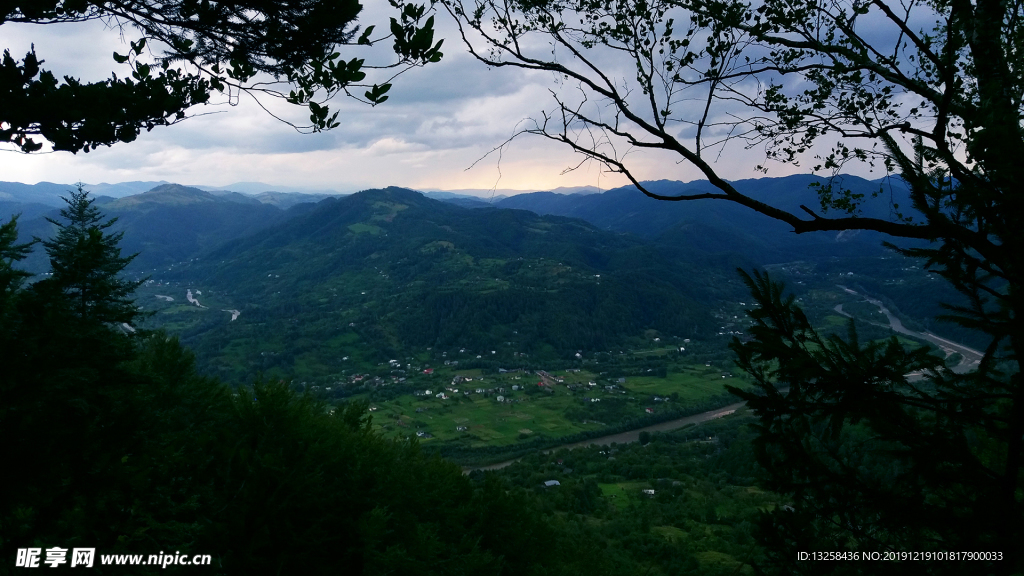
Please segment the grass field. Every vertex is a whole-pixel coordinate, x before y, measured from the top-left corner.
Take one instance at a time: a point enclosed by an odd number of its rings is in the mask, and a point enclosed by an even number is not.
[[[628,377],[625,386],[629,390],[638,394],[668,396],[674,393],[678,394],[679,401],[699,401],[715,395],[727,393],[724,385],[741,386],[745,382],[734,372],[721,370],[713,367],[698,366],[684,369],[679,372],[669,372],[665,378],[643,376],[639,377]]]
[[[551,375],[564,381],[542,389],[537,386],[541,378],[535,374],[518,372],[487,376],[480,370],[437,370],[429,381],[420,381],[419,395],[406,394],[387,401],[373,403],[373,421],[375,428],[387,436],[407,437],[423,433],[420,438],[424,444],[462,439],[471,447],[510,445],[539,436],[557,438],[608,427],[600,415],[608,416],[608,409],[614,405],[613,415],[620,417],[645,417],[648,408],[658,411],[701,402],[711,397],[726,394],[725,384],[742,385],[746,382],[737,376],[723,378],[721,370],[700,365],[687,367],[677,372],[669,372],[666,377],[626,377],[626,384],[586,371],[552,371]],[[674,394],[674,400],[664,404],[651,402],[654,396],[668,398]],[[472,380],[450,384],[455,375]],[[438,393],[444,393],[448,398],[437,398]]]
[[[621,482],[608,484],[599,483],[598,485],[601,490],[603,496],[609,500],[614,506],[620,509],[626,508],[629,504],[630,500],[642,497],[641,491],[650,487],[648,483],[644,482]]]
[[[559,437],[601,428],[599,423],[586,424],[569,422],[563,412],[576,401],[564,392],[531,396],[510,394],[515,403],[498,403],[495,395],[485,397],[479,394],[463,395],[461,388],[459,393],[446,400],[406,395],[389,402],[377,404],[377,410],[373,412],[374,422],[386,435],[409,436],[421,431],[430,433],[434,438],[425,438],[424,442],[451,440],[463,437],[472,438],[470,446],[505,445],[540,434],[550,437]],[[458,431],[458,427],[466,427],[465,431]]]

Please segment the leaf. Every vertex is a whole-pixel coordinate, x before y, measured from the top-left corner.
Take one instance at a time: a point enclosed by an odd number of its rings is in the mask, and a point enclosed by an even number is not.
[[[369,38],[373,31],[376,26],[370,25],[364,31],[362,35],[358,38],[357,44],[362,45],[371,45]]]

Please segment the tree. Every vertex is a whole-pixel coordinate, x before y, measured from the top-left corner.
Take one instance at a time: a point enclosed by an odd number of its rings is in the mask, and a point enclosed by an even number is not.
[[[952,307],[948,319],[984,333],[990,342],[978,371],[960,375],[891,344],[881,347],[818,336],[780,286],[760,276],[748,280],[759,304],[757,338],[749,344],[733,343],[742,364],[758,380],[759,394],[744,394],[762,419],[759,455],[775,486],[795,494],[794,513],[779,510],[772,518],[778,562],[792,565],[793,551],[814,549],[943,550],[962,542],[990,546],[1006,556],[989,570],[1019,570],[1024,498],[1021,469],[1024,462],[1024,386],[1019,369],[1024,346],[1021,227],[1022,221],[1024,67],[1018,47],[1024,36],[1023,5],[1011,2],[944,0],[898,4],[881,0],[824,3],[807,0],[655,0],[647,3],[625,0],[442,0],[472,53],[485,64],[554,72],[553,107],[522,127],[513,138],[529,133],[554,140],[628,178],[643,194],[665,201],[716,199],[735,202],[790,225],[796,233],[857,229],[931,241],[927,247],[902,251],[922,259],[969,299],[969,306]],[[755,168],[766,171],[772,162],[811,166],[834,176],[859,164],[896,176],[909,190],[910,206],[891,203],[891,219],[863,217],[860,207],[869,199],[844,189],[836,177],[816,189],[797,213],[739,193],[716,168],[714,158],[734,147],[763,148],[766,161]],[[636,153],[662,152],[699,169],[718,191],[667,197],[648,190],[631,170]],[[921,382],[902,376],[911,366],[926,370]],[[815,563],[804,570],[852,569]]]
[[[11,302],[25,279],[32,275],[15,267],[15,263],[25,258],[31,250],[31,243],[17,244],[17,217],[12,217],[9,222],[0,226],[0,324],[6,324],[7,315],[11,309]]]
[[[62,82],[50,71],[43,69],[34,47],[19,62],[5,49],[0,69],[0,140],[26,153],[39,151],[47,140],[54,150],[76,152],[133,140],[144,130],[185,120],[187,109],[210,102],[214,93],[224,94],[235,104],[240,93],[276,97],[310,109],[310,125],[296,129],[319,131],[338,127],[337,113],[331,114],[325,102],[340,92],[374,105],[385,101],[393,79],[406,70],[441,60],[441,41],[433,42],[433,20],[425,7],[394,0],[399,17],[390,19],[389,34],[374,34],[374,25],[361,30],[354,24],[362,8],[357,0],[238,0],[211,2],[194,0],[101,2],[86,0],[10,0],[0,4],[0,23],[58,24],[101,19],[121,31],[134,30],[141,36],[126,54],[113,53],[114,60],[129,67],[125,78],[113,73],[106,81],[87,83],[65,75]],[[369,65],[361,58],[341,59],[339,47],[370,46],[390,40],[397,57],[385,65]],[[367,71],[380,75],[373,83],[367,80]],[[156,55],[143,52],[153,45],[158,46]]]
[[[61,220],[50,220],[58,228],[54,238],[43,243],[50,257],[52,274],[25,287],[14,281],[2,319],[3,372],[0,376],[0,418],[5,456],[22,464],[5,478],[4,498],[0,499],[0,522],[10,537],[30,542],[33,532],[52,538],[77,538],[121,523],[132,503],[125,489],[126,479],[120,459],[134,450],[138,412],[137,398],[141,381],[125,371],[121,365],[132,357],[135,341],[123,326],[131,326],[140,314],[130,296],[140,282],[120,278],[131,257],[122,257],[117,245],[122,235],[108,233],[115,221],[105,220],[81,186],[67,197]],[[7,251],[17,261],[26,247],[15,247]],[[16,238],[14,220],[4,231]],[[23,275],[12,267],[13,276]]]
[[[131,325],[140,314],[131,296],[142,280],[133,281],[122,278],[123,271],[136,255],[123,257],[118,246],[124,234],[120,232],[111,234],[106,231],[117,222],[117,217],[106,221],[80,183],[77,189],[64,199],[68,206],[59,212],[65,222],[47,218],[58,229],[52,239],[41,241],[50,258],[51,276],[32,286],[35,291],[59,291],[72,314],[79,319],[101,324],[122,323]]]

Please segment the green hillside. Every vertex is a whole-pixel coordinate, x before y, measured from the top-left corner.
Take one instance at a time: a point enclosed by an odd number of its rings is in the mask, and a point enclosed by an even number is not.
[[[723,301],[739,299],[743,293],[735,279],[734,261],[688,258],[684,251],[664,252],[634,237],[605,232],[580,221],[513,210],[467,209],[433,200],[404,189],[388,188],[320,202],[316,209],[158,275],[143,291],[142,305],[158,313],[150,322],[182,334],[207,368],[233,382],[264,372],[302,379],[329,379],[396,358],[426,353],[429,348],[468,348],[486,353],[470,361],[518,363],[573,357],[578,352],[602,351],[658,335],[699,338],[716,333],[713,314]],[[183,302],[186,288],[203,292],[195,296],[205,308]],[[235,321],[227,310],[240,311]]]

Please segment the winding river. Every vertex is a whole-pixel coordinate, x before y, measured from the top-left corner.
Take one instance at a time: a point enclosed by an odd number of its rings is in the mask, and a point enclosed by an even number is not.
[[[884,306],[882,302],[857,292],[843,285],[836,285],[849,294],[862,297],[865,301],[878,307],[880,312],[885,315],[889,323],[889,328],[898,333],[911,336],[925,340],[942,349],[948,356],[955,352],[960,354],[961,359],[957,366],[952,368],[955,372],[962,373],[970,371],[977,368],[984,354],[979,351],[941,337],[929,332],[917,332],[909,329]],[[834,308],[839,313],[847,317],[851,316],[842,310],[842,304]],[[885,325],[871,322],[873,324],[885,327]]]

